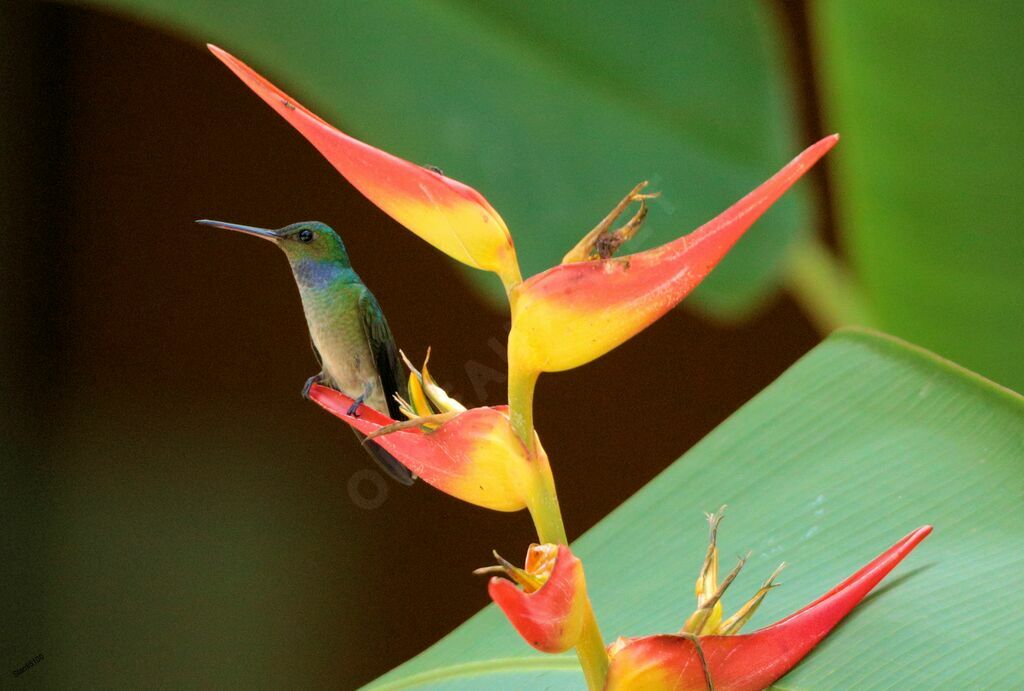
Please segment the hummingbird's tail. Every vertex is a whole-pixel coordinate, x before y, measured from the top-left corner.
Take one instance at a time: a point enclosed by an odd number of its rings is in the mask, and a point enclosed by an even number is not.
[[[362,445],[385,473],[400,484],[409,486],[413,484],[417,476],[400,462],[391,454],[373,440],[366,441],[366,435],[352,428]]]

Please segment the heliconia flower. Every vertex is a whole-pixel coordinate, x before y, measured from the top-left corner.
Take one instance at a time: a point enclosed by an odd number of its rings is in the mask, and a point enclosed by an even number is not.
[[[493,510],[516,511],[527,507],[534,475],[528,461],[525,447],[511,427],[506,407],[487,407],[447,411],[441,414],[405,422],[396,421],[365,405],[359,408],[356,416],[347,413],[354,400],[331,388],[316,384],[309,389],[309,397],[327,411],[372,438],[364,443],[378,443],[421,479],[440,490],[465,501]],[[540,457],[532,462],[547,464],[547,460],[538,442]],[[390,429],[397,430],[380,436],[375,436]]]
[[[489,594],[527,643],[542,652],[559,653],[573,648],[579,640],[590,608],[582,565],[566,545],[531,545],[523,570],[502,561],[502,569],[517,583],[498,577],[491,578],[488,586]]]
[[[617,641],[608,649],[611,658],[606,690],[645,688],[651,691],[683,691],[713,687],[717,691],[738,691],[763,689],[784,675],[804,657],[898,564],[932,531],[929,525],[910,533],[854,574],[821,597],[797,612],[763,629],[744,635],[695,635],[688,633],[655,635]]]
[[[711,221],[683,237],[655,249],[620,257],[579,262],[585,253],[579,248],[566,257],[567,262],[527,279],[511,292],[513,321],[509,341],[510,371],[530,372],[559,371],[577,367],[607,353],[657,320],[693,290],[751,225],[838,141],[838,135],[829,136],[809,147],[759,187]]]
[[[482,195],[474,189],[435,170],[406,161],[348,136],[327,123],[279,89],[240,60],[218,47],[209,44],[208,48],[248,86],[295,128],[358,190],[391,217],[420,237],[457,260],[473,267],[498,273],[507,290],[522,281],[513,243],[504,221]]]

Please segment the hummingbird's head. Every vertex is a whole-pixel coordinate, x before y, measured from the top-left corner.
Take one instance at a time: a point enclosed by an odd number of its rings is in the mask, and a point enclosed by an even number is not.
[[[277,244],[286,254],[293,264],[305,260],[340,262],[347,267],[350,262],[345,246],[338,234],[330,227],[322,222],[306,221],[288,225],[275,232]]]
[[[291,224],[279,229],[274,230],[210,220],[199,220],[200,224],[237,231],[265,239],[273,242],[284,251],[292,265],[305,261],[326,261],[337,262],[350,269],[350,264],[346,249],[340,237],[332,228],[323,223],[315,221],[307,221]]]

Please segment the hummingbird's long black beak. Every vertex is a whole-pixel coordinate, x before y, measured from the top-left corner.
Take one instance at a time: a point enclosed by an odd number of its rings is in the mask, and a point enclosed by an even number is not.
[[[241,232],[276,242],[280,238],[276,231],[257,227],[204,219],[195,221],[199,224]]]

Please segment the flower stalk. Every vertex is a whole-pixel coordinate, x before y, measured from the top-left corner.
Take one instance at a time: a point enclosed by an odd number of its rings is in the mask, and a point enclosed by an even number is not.
[[[535,452],[535,434],[533,418],[533,399],[539,372],[535,371],[525,371],[510,365],[508,383],[508,402],[512,427],[530,453]],[[514,356],[510,353],[510,363]]]
[[[546,456],[541,453],[528,457],[534,469],[530,494],[527,500],[527,507],[531,514],[537,533],[538,540],[543,543],[564,544],[568,543],[552,474]]]
[[[576,647],[576,651],[588,688],[594,690],[605,688],[610,662],[602,636],[592,607],[588,607],[586,611],[580,639]]]
[[[527,457],[534,472],[534,485],[528,505],[540,542],[567,545],[568,541],[559,505],[556,488],[547,457],[536,442],[536,435],[533,422],[533,399],[539,372],[516,370],[510,367],[508,393],[510,419],[513,428],[527,450]],[[576,645],[576,652],[589,689],[603,689],[607,677],[609,660],[597,620],[588,598],[584,605],[583,622],[579,640]]]
[[[547,457],[539,445],[533,422],[533,397],[539,373],[514,371],[510,368],[508,389],[509,415],[512,428],[525,448],[528,465],[531,471],[531,490],[528,494],[527,505],[536,528],[538,539],[541,543],[568,544],[553,477]]]

